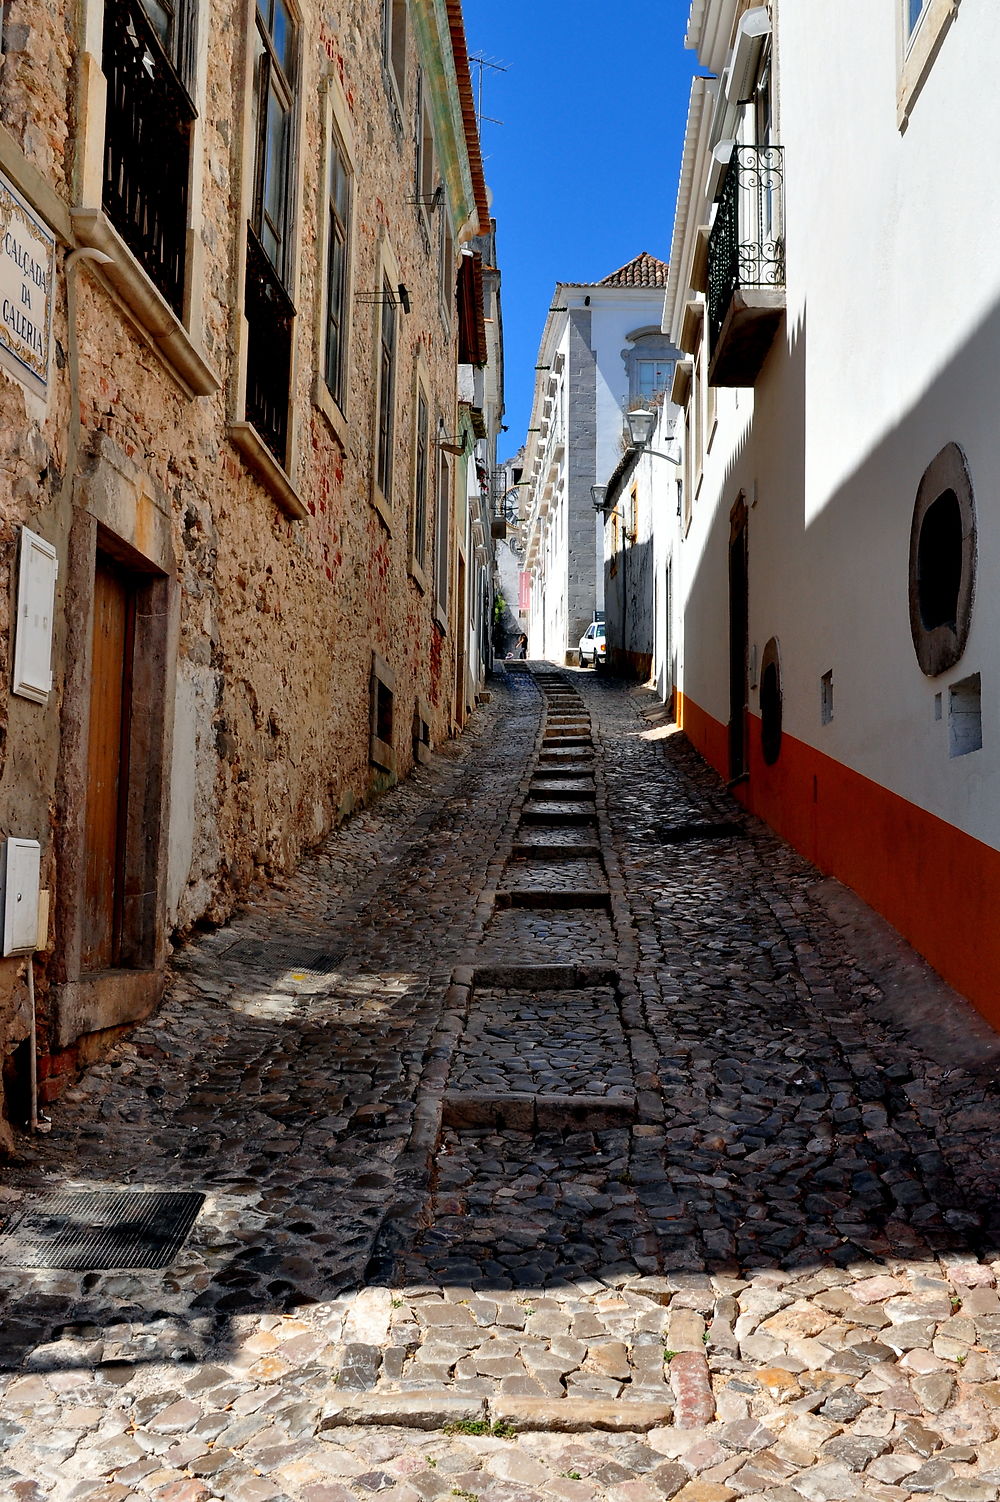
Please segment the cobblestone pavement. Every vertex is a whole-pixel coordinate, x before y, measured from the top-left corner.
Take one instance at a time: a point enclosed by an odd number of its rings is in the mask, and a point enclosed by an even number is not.
[[[207,1197],[184,1248],[165,1270],[27,1270],[0,1237],[0,1497],[108,1502],[349,1502],[357,1498],[596,1502],[823,1502],[859,1498],[995,1502],[1000,1495],[1000,1340],[996,1047],[941,991],[929,1049],[892,1017],[916,970],[885,948],[875,963],[843,918],[844,898],[738,808],[682,741],[641,711],[648,700],[591,674],[536,667],[503,676],[464,740],[343,830],[236,922],[181,951],[165,1006],[54,1106],[52,1136],[31,1141],[0,1187],[7,1216],[52,1190],[197,1190]]]

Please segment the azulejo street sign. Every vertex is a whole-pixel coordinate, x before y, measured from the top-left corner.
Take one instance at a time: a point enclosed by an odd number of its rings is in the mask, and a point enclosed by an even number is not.
[[[48,390],[55,260],[55,237],[49,228],[0,172],[0,363],[36,395],[45,396]]]

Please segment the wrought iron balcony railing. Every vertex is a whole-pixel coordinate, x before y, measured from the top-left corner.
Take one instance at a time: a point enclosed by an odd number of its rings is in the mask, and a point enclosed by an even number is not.
[[[742,289],[784,289],[785,277],[783,202],[783,149],[778,146],[748,146],[736,144],[726,173],[715,219],[709,239],[707,305],[710,332],[713,350],[735,294]]]
[[[245,293],[245,313],[248,325],[246,417],[282,466],[287,463],[287,440],[294,306],[252,228],[248,225],[248,236]]]
[[[103,210],[143,268],[178,316],[183,312],[191,136],[191,126],[197,111],[163,50],[139,0],[105,0],[103,68],[107,82]]]

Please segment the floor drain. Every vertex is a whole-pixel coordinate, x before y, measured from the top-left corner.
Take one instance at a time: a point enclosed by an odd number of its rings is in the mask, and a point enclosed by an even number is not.
[[[168,1266],[185,1241],[204,1202],[204,1193],[192,1192],[98,1191],[47,1196],[34,1202],[12,1221],[0,1238],[0,1264],[14,1267],[83,1270],[160,1268]]]

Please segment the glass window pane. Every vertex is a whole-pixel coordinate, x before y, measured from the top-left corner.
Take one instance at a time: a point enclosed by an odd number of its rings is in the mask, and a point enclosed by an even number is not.
[[[143,0],[144,8],[156,34],[168,55],[172,57],[174,21],[172,8],[160,0]]]
[[[284,237],[285,171],[286,171],[288,116],[275,94],[271,92],[268,100],[267,133],[264,150],[263,212],[280,240]]]
[[[923,10],[926,0],[908,0],[909,10],[909,31],[912,32],[915,28]]]
[[[345,272],[346,257],[343,237],[335,216],[331,212],[327,296],[327,329],[326,374],[327,383],[338,402],[342,402],[343,338],[344,314]]]
[[[271,28],[271,35],[276,55],[285,74],[290,76],[293,49],[294,27],[282,0],[273,0],[273,18]]]

